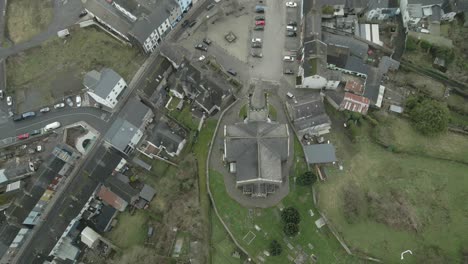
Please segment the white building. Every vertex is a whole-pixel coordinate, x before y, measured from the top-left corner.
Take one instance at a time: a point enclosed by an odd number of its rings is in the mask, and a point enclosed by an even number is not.
[[[123,90],[127,87],[127,84],[123,78],[113,70],[108,68],[103,68],[100,73],[94,70],[87,73],[84,78],[83,84],[86,88],[88,93],[95,101],[104,106],[111,109],[115,107],[119,100]]]

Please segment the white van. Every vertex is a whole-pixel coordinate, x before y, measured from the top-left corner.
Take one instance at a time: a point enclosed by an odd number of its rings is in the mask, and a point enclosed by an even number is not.
[[[59,128],[61,125],[61,123],[59,122],[55,122],[51,123],[45,126],[44,129],[45,132],[55,129]]]

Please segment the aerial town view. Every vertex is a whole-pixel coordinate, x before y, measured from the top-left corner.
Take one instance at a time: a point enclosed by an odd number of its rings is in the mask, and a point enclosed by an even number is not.
[[[141,264],[369,264],[373,263],[418,264],[468,264],[468,0],[0,0],[0,139],[0,264],[96,263]]]

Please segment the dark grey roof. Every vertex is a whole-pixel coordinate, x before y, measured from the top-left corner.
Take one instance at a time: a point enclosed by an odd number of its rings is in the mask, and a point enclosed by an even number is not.
[[[340,46],[334,45],[328,45],[327,50],[327,63],[329,64],[333,64],[340,68],[345,68],[346,63],[350,54],[349,48],[347,47]]]
[[[135,23],[129,34],[133,35],[139,42],[143,44],[145,40],[149,37],[151,33],[169,17],[169,13],[163,8],[156,8],[148,17],[140,17]]]
[[[364,74],[368,74],[370,66],[367,64],[366,64],[364,60],[360,58],[353,55],[349,56],[346,62],[344,69]]]
[[[322,37],[323,35],[323,40],[326,44],[331,45],[336,45],[346,47],[348,47],[350,51],[350,54],[354,55],[360,58],[364,58],[367,54],[368,48],[368,44],[354,38],[355,37],[348,36],[338,35],[327,32],[323,32]]]
[[[131,28],[132,24],[129,20],[125,19],[121,13],[118,10],[105,0],[88,0],[84,2],[84,8],[110,25],[122,34],[126,34]]]
[[[182,68],[177,71],[176,76],[176,83],[174,89],[178,91],[183,90],[186,96],[196,101],[201,106],[209,111],[215,106],[221,107],[223,100],[231,94],[231,85],[225,81],[213,78],[210,72],[206,72],[199,69],[187,62],[184,62]]]
[[[138,128],[142,127],[140,126],[145,122],[144,117],[148,115],[151,111],[151,109],[140,101],[137,97],[131,97],[127,102],[118,116],[124,119],[134,126]]]
[[[336,162],[335,147],[331,144],[315,144],[313,145],[308,145],[304,146],[304,150],[307,162],[310,164],[316,164],[327,163]]]
[[[321,39],[322,30],[321,29],[321,13],[316,10],[312,10],[306,14],[304,24],[305,22],[305,26],[304,37],[305,42],[309,41],[313,39]]]
[[[99,232],[100,233],[108,231],[109,225],[117,210],[111,206],[107,205],[108,204],[103,203],[99,214],[91,219],[91,220],[93,224],[92,228]]]
[[[442,15],[442,11],[440,6],[439,5],[435,5],[431,7],[432,11],[432,15],[430,17],[430,21],[433,22],[440,22]]]
[[[151,202],[151,201],[155,195],[156,194],[156,190],[150,186],[146,184],[145,183],[141,191],[140,192],[139,196],[143,199],[149,202]]]
[[[453,6],[453,11],[456,12],[464,12],[468,11],[468,0],[455,0]],[[465,16],[466,18],[466,15]]]
[[[125,201],[130,204],[135,201],[139,194],[138,190],[135,189],[128,184],[121,181],[116,177],[112,176],[107,178],[104,185],[121,198]]]
[[[286,124],[271,123],[259,121],[245,123],[239,123],[225,126],[226,135],[225,140],[226,150],[225,148],[226,159],[230,162],[236,162],[236,174],[237,182],[252,180],[263,181],[282,181],[282,162],[286,160],[289,154],[289,135],[288,128]]]
[[[112,90],[116,85],[122,78],[122,77],[113,70],[108,68],[103,68],[100,73],[94,70],[87,73],[84,78],[83,83],[84,86],[92,90],[98,95],[102,98],[106,98],[110,94]]]
[[[369,72],[367,76],[364,92],[364,97],[366,97],[370,99],[373,103],[376,103],[378,98],[380,86],[380,84],[382,76],[377,68],[370,68]]]
[[[306,77],[316,75],[323,75],[327,68],[327,45],[321,41],[317,39],[304,43],[304,60],[302,66],[304,69],[304,76]]]
[[[155,127],[152,132],[152,134],[147,140],[154,144],[155,146],[160,147],[164,146],[168,152],[174,153],[177,152],[179,145],[184,139],[184,138],[171,129],[165,121],[160,120]]]
[[[160,53],[170,61],[175,64],[177,65],[177,67],[183,63],[185,59],[190,59],[191,57],[191,53],[184,47],[175,43],[168,43],[164,40],[160,45],[159,47]]]
[[[299,132],[305,129],[325,124],[330,124],[331,122],[328,116],[325,111],[323,102],[321,97],[318,93],[315,93],[299,98],[293,103],[288,103],[288,110],[291,117],[294,125]]]
[[[441,5],[445,3],[447,1],[443,0],[408,0],[408,4],[421,4],[422,6],[437,5]]]

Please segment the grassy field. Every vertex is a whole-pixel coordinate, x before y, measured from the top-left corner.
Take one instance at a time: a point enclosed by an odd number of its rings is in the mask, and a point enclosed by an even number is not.
[[[40,46],[16,55],[7,59],[7,80],[8,84],[7,93],[15,95],[16,102],[20,111],[37,108],[52,103],[57,99],[61,99],[65,96],[79,92],[84,88],[82,84],[83,77],[86,72],[95,69],[99,70],[104,67],[111,68],[121,75],[128,83],[144,60],[143,56],[139,54],[138,50],[124,45],[103,32],[94,28],[71,30],[71,36],[65,40],[57,38],[46,42]]]
[[[26,41],[30,39],[34,36],[47,29],[53,18],[53,0],[9,0],[7,3],[6,24],[8,36],[13,43],[18,43]]]
[[[240,251],[231,239],[219,220],[213,212],[211,215],[211,224],[212,228],[211,233],[211,263],[216,264],[240,264],[244,263],[246,257],[242,255],[238,258],[232,256],[234,252],[240,253]]]
[[[374,136],[388,145],[392,145],[398,151],[404,152],[426,157],[432,157],[442,159],[446,159],[468,163],[468,138],[462,135],[448,132],[438,136],[428,137],[420,135],[411,125],[409,121],[392,116],[381,118],[381,125],[377,128]]]
[[[266,209],[248,209],[243,207],[229,197],[225,190],[223,176],[219,173],[215,171],[210,171],[210,188],[214,196],[219,211],[223,219],[230,228],[239,243],[258,261],[259,256],[263,257],[266,263],[291,263],[287,256],[296,257],[302,252],[308,256],[315,254],[320,262],[327,263],[359,263],[359,261],[353,257],[348,256],[331,233],[326,226],[319,229],[317,229],[314,222],[319,218],[318,212],[313,204],[312,195],[312,189],[309,187],[297,186],[292,179],[290,183],[291,192],[278,206]],[[300,233],[295,237],[290,238],[285,236],[282,230],[282,224],[280,218],[280,207],[294,206],[301,213]],[[294,167],[292,171],[291,179],[307,170],[301,147],[299,143],[296,139],[295,144],[296,151],[295,156]],[[272,257],[267,257],[262,253],[267,249],[270,241],[274,239],[278,240],[282,244],[283,252],[280,256]],[[262,231],[257,231],[254,227],[256,225],[260,227]],[[314,216],[310,216],[310,210],[314,211]],[[292,250],[288,246],[288,242],[293,248]],[[255,236],[252,241],[249,240]]]
[[[136,245],[142,245],[147,236],[147,217],[144,211],[139,210],[132,216],[129,212],[125,212],[119,215],[118,220],[117,226],[113,228],[108,237],[115,245],[124,250]]]
[[[318,194],[319,206],[343,237],[347,244],[356,252],[360,252],[381,259],[386,263],[459,263],[463,253],[467,256],[468,210],[466,202],[468,198],[468,179],[466,175],[468,166],[460,163],[441,160],[436,157],[466,160],[468,139],[454,134],[448,134],[435,138],[425,138],[414,132],[405,120],[388,120],[388,125],[382,128],[388,133],[380,136],[394,143],[399,150],[409,152],[414,154],[395,153],[376,144],[368,134],[371,129],[367,124],[362,125],[360,139],[353,144],[342,131],[333,131],[330,137],[337,150],[337,154],[343,165],[344,171],[331,166],[327,171],[328,180],[318,186]],[[411,249],[414,256],[407,255],[404,261],[400,261],[400,252]]]

